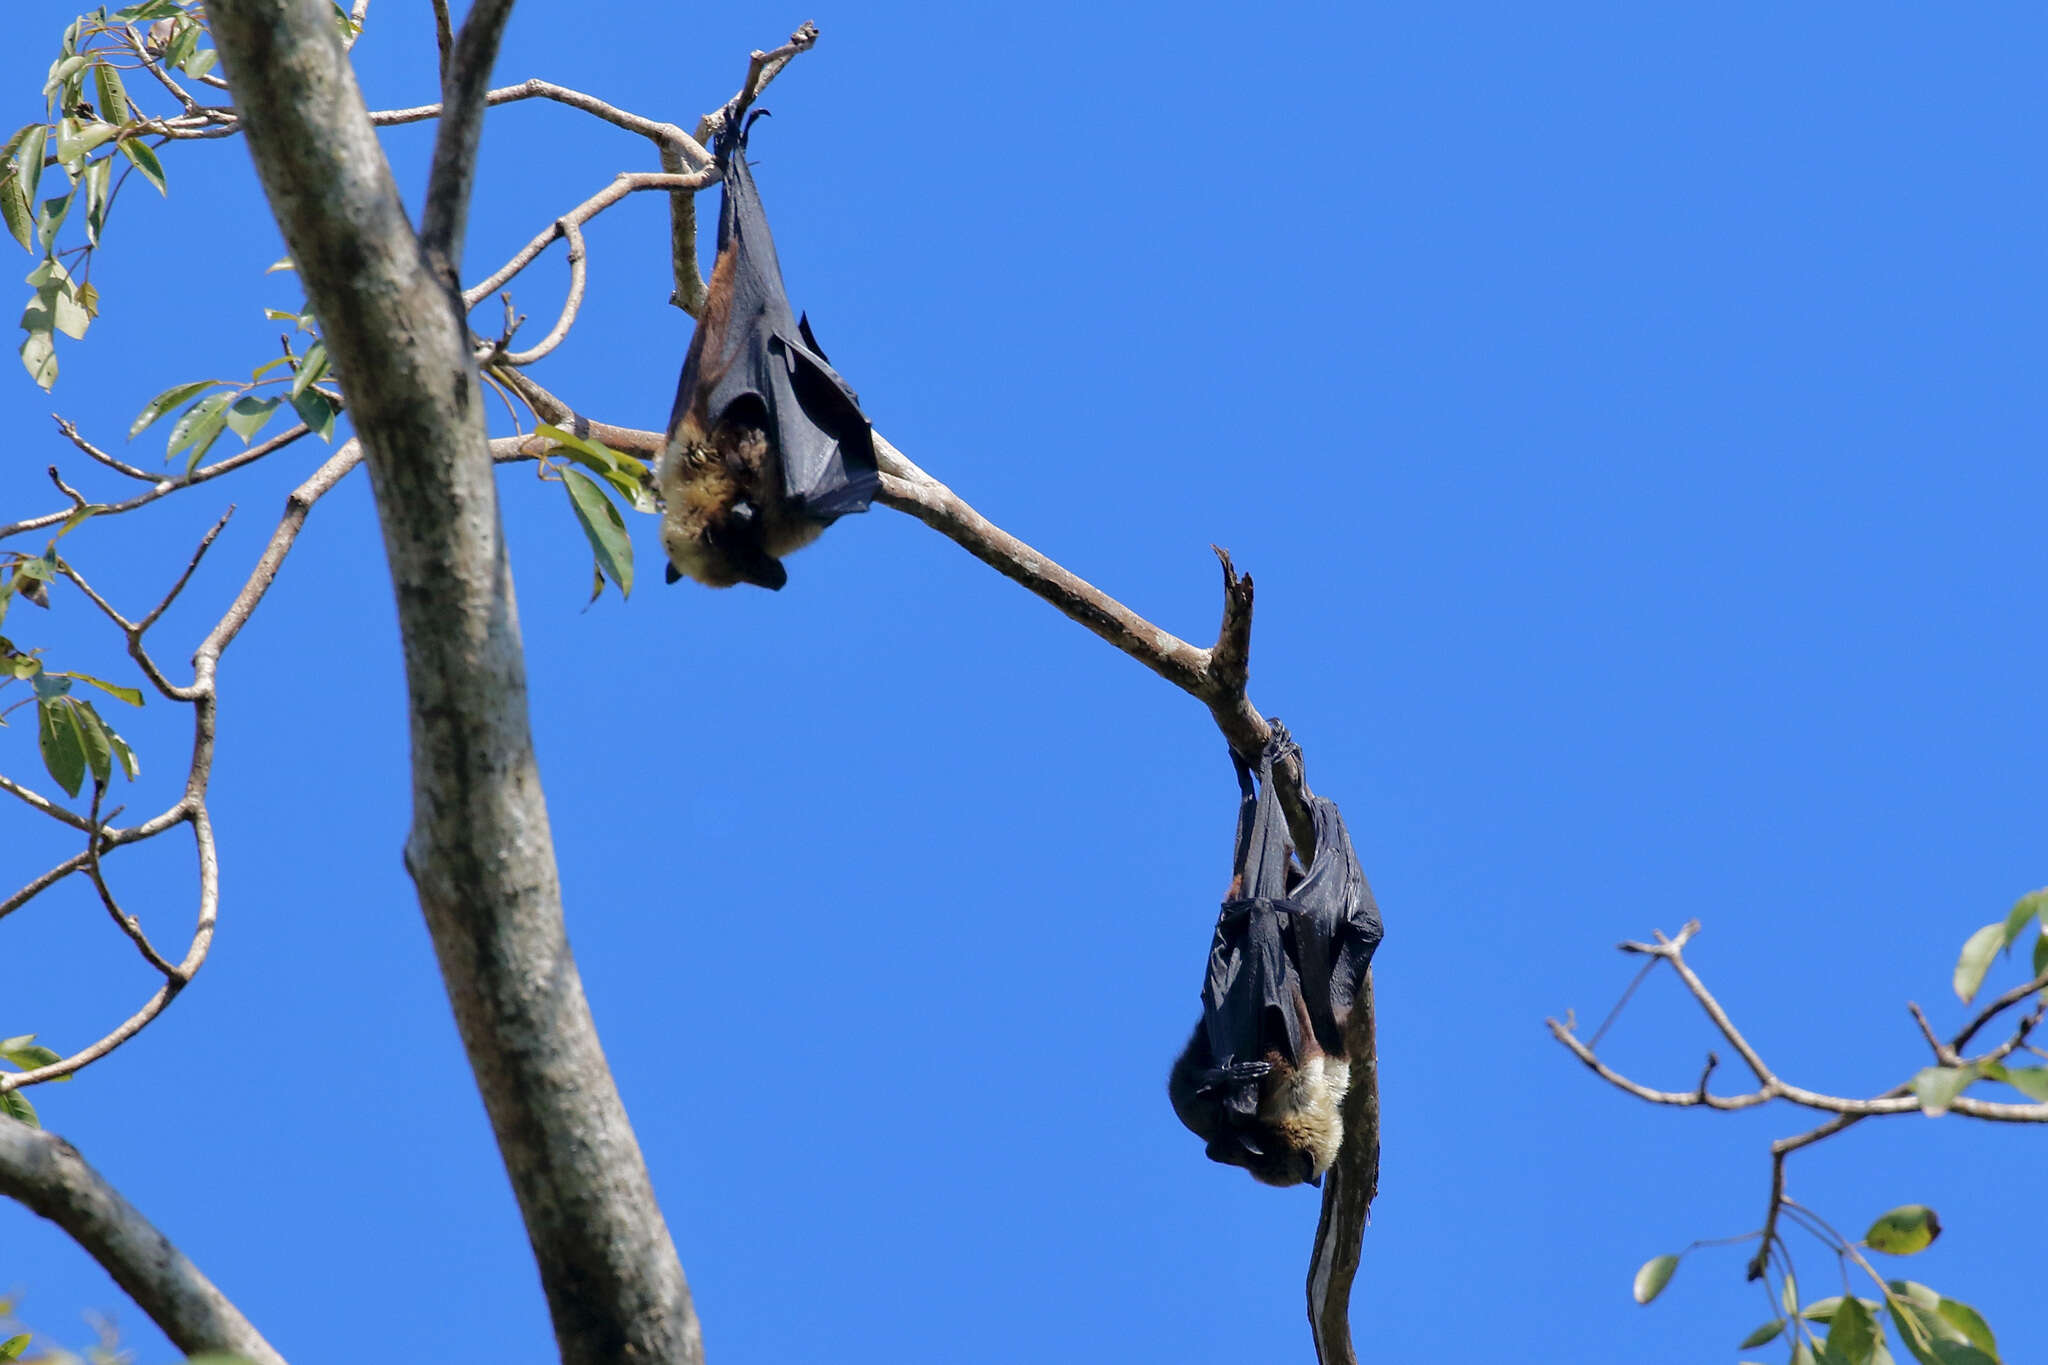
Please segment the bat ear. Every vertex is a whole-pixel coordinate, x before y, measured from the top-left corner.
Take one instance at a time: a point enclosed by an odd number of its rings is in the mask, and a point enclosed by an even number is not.
[[[672,562],[665,565],[665,582],[671,585],[681,580],[683,575]]]

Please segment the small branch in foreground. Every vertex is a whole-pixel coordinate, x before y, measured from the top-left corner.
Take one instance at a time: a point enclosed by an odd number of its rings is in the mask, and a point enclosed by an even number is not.
[[[69,1145],[56,1135],[16,1122],[0,1122],[0,1191],[62,1228],[116,1280],[181,1352],[233,1352],[261,1365],[283,1365],[282,1357],[209,1280]]]
[[[1661,1091],[1640,1084],[1608,1067],[1575,1033],[1573,1023],[1546,1020],[1553,1036],[1601,1079],[1638,1099],[1661,1105],[1729,1110],[1753,1107],[1779,1098],[1832,1116],[1804,1133],[1775,1140],[1771,1146],[1771,1187],[1759,1250],[1748,1266],[1749,1280],[1764,1276],[1774,1247],[1780,1214],[1787,1207],[1785,1163],[1789,1155],[1871,1117],[1923,1111],[1923,1105],[1910,1080],[1868,1099],[1852,1099],[1812,1091],[1782,1081],[1748,1042],[1701,979],[1684,960],[1683,948],[1701,926],[1692,920],[1671,940],[1657,933],[1655,943],[1623,942],[1620,950],[1668,963],[1718,1031],[1734,1046],[1758,1080],[1757,1090],[1736,1096],[1711,1095],[1707,1085],[1718,1060],[1711,1052],[1695,1088],[1688,1092]],[[2023,1047],[2048,1008],[2040,1005],[2021,1020],[2010,1039],[1976,1058],[1965,1058],[1960,1051],[1990,1020],[2048,986],[2048,971],[1996,998],[1944,1044],[1916,1004],[1908,1006],[1940,1065],[1951,1067],[1983,1067]],[[2048,1123],[2048,1103],[2010,1104],[1956,1095],[1948,1102],[1947,1111],[1973,1118],[2003,1122]],[[1632,993],[1642,973],[1628,987]]]

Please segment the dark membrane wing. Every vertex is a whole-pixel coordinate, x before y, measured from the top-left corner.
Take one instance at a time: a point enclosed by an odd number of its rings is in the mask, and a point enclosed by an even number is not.
[[[719,228],[720,249],[735,252],[730,314],[720,355],[706,355],[694,343],[684,368],[669,429],[674,430],[703,375],[715,376],[707,405],[708,424],[713,427],[735,404],[751,398],[766,407],[770,437],[783,463],[785,493],[809,515],[823,522],[868,508],[879,483],[871,429],[851,388],[824,359],[788,304],[771,233],[740,144],[720,147],[725,173]]]
[[[1285,886],[1291,846],[1273,782],[1273,767],[1298,748],[1279,731],[1261,757],[1256,794],[1247,819],[1239,819],[1237,865],[1243,897],[1223,903],[1213,938],[1203,995],[1205,1028],[1218,1068],[1257,1060],[1274,1050],[1293,1063],[1301,1059],[1300,1023],[1291,1001],[1298,988],[1319,1044],[1326,1053],[1343,1052],[1343,1028],[1383,933],[1379,913],[1336,804],[1311,793],[1308,798],[1318,846],[1309,868],[1290,893]],[[1256,1087],[1242,1083],[1232,1097],[1232,1109],[1242,1111],[1246,1091]]]
[[[1204,990],[1204,1025],[1217,1076],[1213,1080],[1226,1109],[1248,1120],[1257,1113],[1257,1077],[1242,1070],[1275,1051],[1292,1063],[1301,1054],[1300,1017],[1290,1004],[1299,974],[1288,952],[1287,911],[1269,900],[1239,900],[1226,904],[1215,929]]]
[[[846,382],[813,351],[785,337],[776,337],[772,348],[785,363],[774,368],[775,398],[772,403],[782,454],[785,492],[815,518],[828,521],[846,513],[866,511],[879,483],[871,428]]]

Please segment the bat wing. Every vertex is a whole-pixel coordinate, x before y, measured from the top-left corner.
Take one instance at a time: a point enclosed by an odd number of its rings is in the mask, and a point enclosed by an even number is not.
[[[1291,848],[1273,781],[1274,765],[1299,749],[1279,730],[1261,757],[1256,798],[1248,799],[1248,818],[1240,817],[1236,861],[1243,897],[1223,903],[1214,935],[1203,993],[1206,1034],[1219,1074],[1277,1051],[1291,1063],[1301,1060],[1301,1018],[1293,1003],[1297,992],[1323,1052],[1342,1055],[1344,1026],[1383,932],[1379,913],[1336,804],[1313,794],[1307,796],[1317,835],[1317,851],[1305,875],[1290,891],[1286,884]],[[1239,1082],[1232,1091],[1232,1109],[1256,1102],[1255,1087]]]
[[[787,301],[772,236],[744,156],[743,142],[720,149],[725,172],[719,231],[720,253],[734,252],[731,304],[719,335],[703,338],[712,321],[706,318],[684,366],[672,429],[702,382],[710,380],[706,419],[710,428],[737,404],[758,404],[783,469],[784,490],[792,504],[820,522],[866,510],[879,484],[871,428],[853,391],[818,351],[807,326],[799,323]]]

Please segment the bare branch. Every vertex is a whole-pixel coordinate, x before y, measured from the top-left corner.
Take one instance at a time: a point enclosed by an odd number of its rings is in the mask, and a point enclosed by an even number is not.
[[[813,46],[820,34],[815,22],[807,21],[793,33],[785,44],[769,52],[756,51],[750,54],[749,69],[740,89],[724,106],[702,117],[696,131],[696,141],[707,146],[722,130],[739,120],[751,104],[793,58]]]
[[[1307,1282],[1308,1315],[1320,1365],[1355,1365],[1348,1315],[1351,1291],[1362,1252],[1362,1238],[1377,1191],[1380,1168],[1380,1107],[1377,1074],[1373,980],[1369,968],[1346,1028],[1346,1046],[1351,1057],[1349,1089],[1343,1107],[1345,1138],[1337,1159],[1326,1176]]]
[[[714,170],[680,177],[661,173],[621,173],[606,187],[553,222],[492,275],[462,293],[464,311],[472,309],[496,292],[529,265],[554,241],[564,235],[567,227],[580,225],[633,192],[646,190],[695,191],[718,181]]]
[[[1984,1026],[2004,1012],[2037,992],[2048,991],[2048,972],[2044,972],[2031,981],[2011,989],[1994,999],[1964,1026],[1949,1043],[1950,1050],[1960,1052]]]
[[[133,628],[132,633],[139,634],[148,630],[173,603],[185,587],[209,548],[233,515],[235,508],[232,504],[205,534],[184,570],[161,600]]]
[[[63,1139],[23,1123],[0,1123],[0,1191],[61,1228],[109,1272],[177,1348],[186,1353],[230,1352],[262,1365],[284,1365],[281,1357],[222,1293]]]
[[[534,77],[518,84],[488,91],[483,98],[488,107],[534,98],[549,99],[577,109],[627,131],[649,138],[665,151],[674,151],[680,160],[675,172],[710,170],[715,163],[710,151],[676,125],[648,118],[621,109],[599,98]],[[370,122],[378,127],[397,126],[440,118],[444,105],[439,103],[369,113]]]
[[[209,465],[203,466],[184,476],[162,478],[151,488],[130,498],[103,506],[100,516],[106,516],[131,511],[186,488],[209,481],[258,461],[309,434],[309,428],[299,423],[274,437]],[[74,510],[69,508],[0,526],[0,540],[59,524]]]
[[[514,0],[474,0],[443,68],[444,110],[438,131],[419,232],[420,245],[452,293],[460,293],[459,267],[485,109],[488,80]]]
[[[102,451],[83,438],[74,424],[59,414],[51,414],[59,431],[83,453],[95,461],[128,477],[152,485],[162,481],[162,476],[142,470]]]
[[[0,919],[27,903],[64,878],[81,870],[86,864],[86,854],[80,853],[58,864],[29,882],[0,902]],[[69,823],[83,819],[52,808],[46,811]],[[18,792],[22,790],[7,782],[7,789]]]
[[[452,22],[448,0],[432,0],[431,4],[435,25],[438,60],[437,70],[444,89],[447,83],[454,39]],[[371,120],[374,125],[378,118],[373,114]],[[440,106],[435,106],[437,117]]]
[[[1707,1074],[1703,1074],[1696,1090],[1684,1092],[1661,1091],[1637,1083],[1606,1066],[1588,1046],[1579,1040],[1568,1025],[1553,1018],[1545,1021],[1553,1036],[1600,1077],[1616,1087],[1646,1102],[1681,1107],[1703,1106],[1711,1109],[1732,1110],[1753,1107],[1779,1097],[1779,1092],[1768,1085],[1753,1092],[1731,1097],[1715,1096],[1705,1090]]]
[[[38,811],[83,832],[93,830],[93,824],[84,818],[44,797],[32,789],[22,785],[0,773],[0,791],[4,791],[17,797]]]
[[[1916,1002],[1908,1001],[1908,1008],[1919,1027],[1938,1064],[1950,1066],[1959,1066],[1961,1061],[1954,1048],[1943,1043],[1935,1034],[1928,1020]]]
[[[178,968],[164,959],[150,942],[137,919],[122,910],[105,879],[99,856],[101,847],[99,806],[104,794],[104,785],[95,781],[91,807],[90,821],[94,832],[88,835],[86,872],[103,904],[116,923],[137,947],[144,958],[167,977],[182,984],[185,979]]]
[[[575,222],[565,219],[557,221],[556,227],[569,243],[567,258],[570,269],[570,282],[563,307],[553,327],[543,339],[530,349],[517,352],[498,351],[491,358],[492,362],[518,367],[532,364],[555,350],[566,337],[574,323],[583,301],[586,282],[586,252],[581,232]]]

